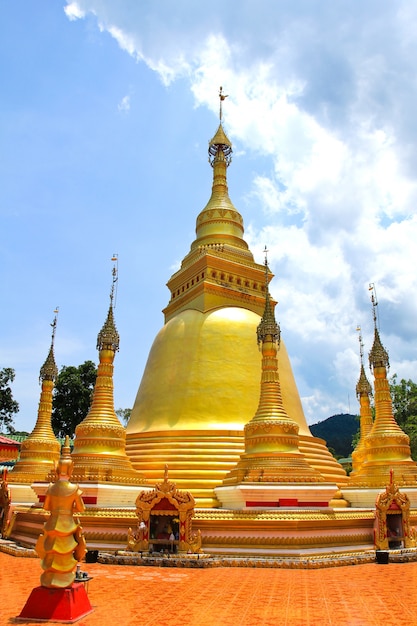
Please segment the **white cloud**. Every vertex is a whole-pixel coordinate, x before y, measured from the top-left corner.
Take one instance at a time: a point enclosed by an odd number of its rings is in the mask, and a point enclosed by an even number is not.
[[[64,7],[64,10],[68,18],[72,21],[84,18],[86,14],[81,8],[77,2],[71,2]]]
[[[371,338],[371,313],[366,287],[369,282],[377,283],[381,309],[385,308],[387,318],[397,315],[397,329],[384,328],[391,341],[417,349],[417,341],[411,330],[417,311],[417,303],[408,296],[417,288],[415,262],[417,179],[417,139],[415,121],[417,43],[412,35],[417,19],[417,9],[387,2],[348,6],[343,4],[333,11],[313,3],[279,3],[262,2],[255,15],[247,9],[252,5],[242,0],[239,12],[216,1],[198,8],[182,3],[139,3],[131,1],[80,0],[66,4],[65,13],[72,20],[95,14],[99,28],[108,32],[127,53],[156,72],[166,86],[184,76],[198,106],[208,107],[217,114],[219,104],[215,96],[221,83],[228,96],[224,109],[227,132],[240,151],[270,158],[269,172],[254,172],[252,190],[246,201],[258,211],[256,222],[247,225],[246,237],[259,259],[267,242],[271,267],[278,277],[271,287],[280,304],[278,309],[283,329],[293,337],[295,347],[304,353],[299,366],[305,368],[307,359],[324,372],[322,379],[311,383],[304,399],[309,416],[339,411],[346,401],[326,390],[331,378],[342,394],[356,384],[354,353],[356,324],[361,323]],[[409,365],[403,367],[399,352],[396,361],[397,370],[415,372],[415,361],[404,358]],[[123,99],[118,108],[125,111],[130,101]]]
[[[130,97],[129,95],[125,95],[121,100],[118,105],[118,108],[119,112],[126,112],[130,110]]]

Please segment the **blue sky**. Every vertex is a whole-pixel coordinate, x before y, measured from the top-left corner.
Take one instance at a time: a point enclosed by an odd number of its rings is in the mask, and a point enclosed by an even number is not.
[[[54,308],[60,308],[55,347],[57,365],[78,365],[88,358],[97,362],[96,339],[108,309],[113,253],[119,256],[119,278],[115,318],[122,342],[115,363],[115,407],[132,407],[152,342],[161,325],[169,294],[165,285],[194,240],[195,219],[210,196],[212,173],[207,161],[207,144],[217,127],[219,85],[229,95],[224,108],[225,126],[235,151],[228,174],[230,197],[245,220],[245,237],[259,262],[266,244],[275,278],[270,289],[279,303],[277,312],[309,424],[339,412],[357,412],[355,387],[359,372],[357,324],[362,326],[366,357],[372,342],[372,317],[368,284],[376,283],[381,337],[390,354],[391,372],[417,381],[416,285],[417,102],[417,8],[396,1],[364,2],[247,0],[198,3],[192,1],[86,0],[50,3],[1,0],[0,188],[2,306],[0,312],[0,367],[15,368],[14,397],[21,405],[14,426],[30,431],[35,423],[40,391],[37,375],[48,351]]]

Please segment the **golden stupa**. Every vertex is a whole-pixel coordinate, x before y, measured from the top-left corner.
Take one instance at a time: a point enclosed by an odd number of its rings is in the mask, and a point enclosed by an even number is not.
[[[114,411],[113,364],[116,352],[119,348],[119,335],[115,326],[113,309],[114,289],[117,279],[116,265],[114,267],[109,309],[106,320],[97,338],[97,348],[99,352],[99,363],[96,382],[94,387],[92,403],[88,415],[76,428],[72,458],[74,465],[72,477],[75,481],[101,484],[136,485],[145,483],[143,476],[133,468],[131,462],[126,453],[125,442],[125,430]]]
[[[360,438],[352,454],[352,470],[349,477],[355,476],[359,471],[366,456],[365,439],[372,429],[373,421],[371,404],[370,399],[372,395],[372,388],[366,376],[363,361],[363,344],[360,326],[358,329],[359,333],[360,355],[360,360],[361,366],[359,379],[356,386],[356,393],[360,406]]]
[[[261,355],[254,340],[265,304],[264,266],[255,262],[244,238],[243,219],[229,198],[226,173],[231,161],[232,146],[223,128],[221,107],[224,97],[220,89],[220,124],[209,145],[209,160],[213,170],[212,196],[197,218],[195,239],[179,270],[167,282],[172,296],[164,311],[165,323],[153,343],[127,428],[127,451],[135,467],[144,473],[151,485],[159,479],[167,462],[170,469],[170,475],[180,489],[191,490],[198,505],[204,507],[219,506],[214,491],[237,462],[244,449],[244,427],[256,412],[259,396],[259,374],[261,370]],[[281,340],[279,366],[283,407],[299,426],[299,448],[309,463],[326,481],[343,485],[347,479],[344,471],[329,452],[322,440],[312,436],[307,425],[285,345]]]
[[[259,403],[256,413],[244,427],[245,450],[234,469],[227,474],[221,487],[216,488],[216,494],[223,507],[241,509],[251,506],[277,507],[284,506],[328,506],[337,489],[337,485],[324,483],[324,478],[308,462],[299,449],[298,424],[288,415],[283,406],[277,356],[280,343],[280,328],[276,321],[270,300],[268,285],[268,266],[265,258],[266,288],[264,313],[257,329],[257,338],[262,354],[262,367]]]
[[[17,485],[29,485],[37,481],[46,481],[47,475],[55,470],[55,465],[60,457],[61,446],[54,433],[51,425],[52,407],[52,394],[58,371],[55,361],[54,352],[54,344],[57,321],[57,309],[52,325],[52,337],[50,349],[45,363],[41,366],[39,379],[42,384],[36,424],[30,435],[22,442],[19,458],[9,475],[9,484],[14,485],[13,492],[17,491]],[[26,499],[30,501],[35,499],[35,493],[26,487]]]
[[[375,499],[389,481],[391,467],[415,507],[417,498],[416,465],[409,455],[408,439],[394,421],[386,371],[388,357],[381,344],[377,327],[370,361],[374,372],[376,421],[372,424],[369,396],[371,391],[362,367],[357,392],[361,408],[362,443],[354,459],[354,471],[350,480],[321,439],[312,436],[308,427],[286,349],[276,322],[268,285],[272,277],[266,264],[257,264],[244,239],[243,219],[229,199],[226,174],[231,160],[232,146],[222,126],[222,103],[225,97],[220,89],[220,124],[209,146],[209,158],[213,171],[212,195],[197,219],[196,236],[178,271],[167,282],[172,297],[164,311],[165,321],[152,346],[126,432],[115,415],[113,395],[113,361],[120,342],[113,318],[113,284],[107,320],[98,338],[100,362],[90,413],[77,428],[73,455],[75,480],[81,484],[86,509],[80,516],[89,549],[124,550],[130,529],[137,522],[135,506],[138,497],[152,500],[152,485],[158,484],[169,466],[170,476],[182,492],[190,492],[195,504],[193,527],[200,533],[204,551],[211,555],[264,555],[307,562],[308,558],[322,558],[325,565],[336,555],[354,555],[369,551],[374,545]],[[27,545],[34,545],[45,520],[40,505],[47,487],[38,490],[39,506],[29,506],[14,500],[8,514],[8,537]],[[417,510],[409,515],[417,524]],[[155,515],[167,513],[159,507]]]
[[[372,489],[385,487],[390,482],[390,472],[394,471],[395,478],[398,485],[402,487],[411,487],[414,491],[417,486],[417,463],[411,459],[411,454],[408,435],[400,428],[394,417],[387,373],[389,366],[389,359],[388,354],[381,341],[377,324],[376,308],[377,304],[376,297],[372,294],[374,326],[374,339],[372,348],[369,355],[369,363],[374,376],[375,412],[375,418],[372,427],[363,442],[364,453],[359,452],[362,459],[361,465],[349,479],[349,487],[360,487]]]

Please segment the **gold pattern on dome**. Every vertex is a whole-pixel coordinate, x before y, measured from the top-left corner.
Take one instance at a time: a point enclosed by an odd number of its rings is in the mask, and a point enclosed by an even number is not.
[[[200,532],[192,533],[192,519],[194,515],[195,501],[191,493],[178,490],[175,483],[168,480],[168,467],[166,464],[164,474],[164,479],[162,483],[156,483],[154,490],[141,492],[136,499],[136,513],[139,520],[135,532],[129,527],[127,550],[135,552],[166,552],[170,553],[201,552],[202,541]]]

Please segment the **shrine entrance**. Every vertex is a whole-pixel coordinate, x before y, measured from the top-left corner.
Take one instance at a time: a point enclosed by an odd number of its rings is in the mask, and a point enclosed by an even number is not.
[[[407,494],[400,492],[393,478],[393,472],[391,469],[390,476],[390,482],[387,486],[385,491],[379,494],[376,501],[376,506],[374,528],[374,541],[376,550],[398,549],[402,548],[415,547],[416,543],[415,536],[415,530],[410,528],[409,520],[410,516],[410,503]]]
[[[165,465],[164,481],[155,485],[153,491],[142,491],[136,499],[136,514],[139,520],[136,531],[129,529],[127,550],[144,553],[164,553],[173,554],[201,552],[201,533],[192,534],[192,519],[194,515],[195,502],[191,493],[177,490],[176,485],[168,480],[168,467]]]

